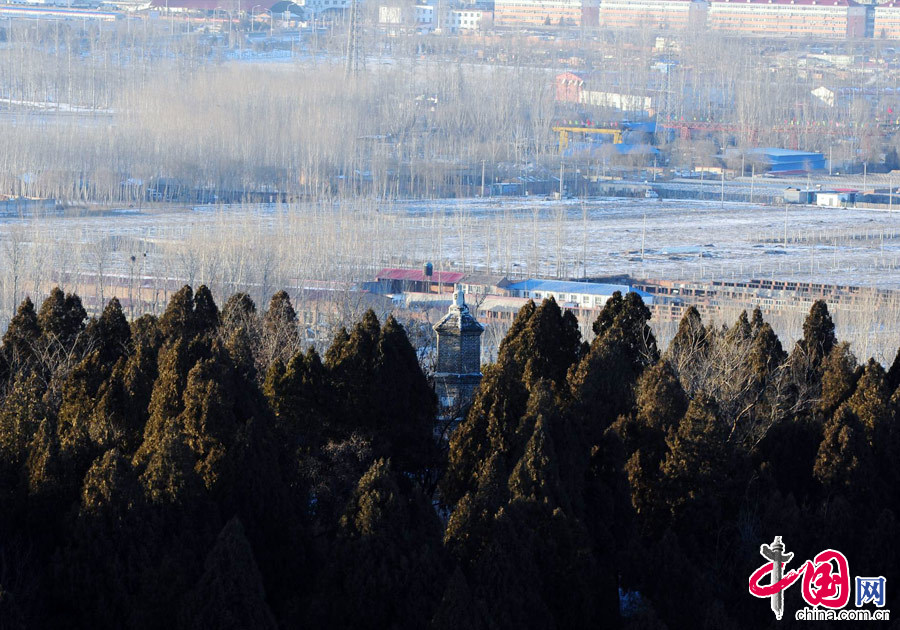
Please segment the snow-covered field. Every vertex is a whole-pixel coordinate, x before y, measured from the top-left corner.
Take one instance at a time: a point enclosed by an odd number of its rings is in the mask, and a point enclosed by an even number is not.
[[[371,270],[388,265],[418,266],[431,260],[437,269],[491,271],[515,276],[588,277],[628,273],[636,277],[692,280],[770,278],[900,289],[900,212],[802,207],[774,207],[713,201],[618,199],[569,200],[562,202],[510,199],[367,202],[340,205],[248,206],[204,206],[186,209],[123,210],[86,215],[0,220],[0,237],[8,244],[12,232],[25,242],[49,240],[62,249],[94,250],[99,242],[107,243],[106,269],[126,270],[132,250],[153,246],[143,273],[197,278],[180,260],[202,255],[223,260],[236,254],[235,241],[242,256],[260,256],[260,248],[279,253],[277,264],[299,278],[313,276],[312,259],[323,274],[329,260],[344,279],[364,280]],[[96,256],[79,255],[78,267],[90,272]],[[71,268],[73,256],[66,256],[66,267]],[[247,271],[246,280],[253,283],[252,269]]]
[[[694,280],[767,278],[900,289],[900,213],[791,206],[784,208],[732,203],[607,198],[556,202],[535,199],[447,200],[322,204],[132,208],[36,218],[0,218],[0,329],[25,294],[40,296],[61,279],[65,290],[79,292],[91,309],[113,296],[126,297],[142,285],[144,303],[137,309],[160,311],[173,290],[184,283],[209,285],[220,299],[236,291],[246,291],[261,305],[279,288],[311,286],[313,280],[370,281],[379,268],[391,266],[419,267],[430,260],[436,269],[501,273],[516,279],[531,276],[576,278],[628,274],[638,278]],[[900,339],[896,312],[834,312],[841,337],[850,340],[859,356],[891,362]],[[804,312],[771,313],[776,331],[787,345],[799,336]],[[673,323],[655,322],[657,336],[664,341],[674,332]],[[723,323],[733,321],[741,307],[725,305],[720,314]]]
[[[770,277],[832,283],[900,288],[900,213],[790,206],[786,209],[746,204],[674,200],[604,199],[599,200],[558,202],[508,200],[492,202],[408,203],[395,205],[394,214],[411,228],[405,250],[412,259],[446,260],[454,255],[465,266],[487,267],[508,273],[578,277],[628,273],[632,276],[677,279],[742,279]],[[436,211],[443,215],[436,232],[432,217]]]

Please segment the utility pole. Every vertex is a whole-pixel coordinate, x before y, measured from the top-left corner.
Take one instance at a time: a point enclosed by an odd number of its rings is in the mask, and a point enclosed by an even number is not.
[[[643,265],[644,259],[645,244],[646,222],[646,211],[643,216],[642,230],[641,241],[641,262]]]
[[[563,198],[563,191],[564,169],[564,164],[561,160],[560,165],[559,191],[559,199],[562,200]]]
[[[751,169],[752,169],[751,174],[751,180],[750,199],[750,203],[753,203],[754,190],[755,178],[755,164],[752,164]]]
[[[348,40],[345,75],[349,76],[358,74],[361,68],[361,51],[359,13],[360,15],[359,0],[352,0],[350,10],[350,22],[348,28]]]
[[[482,160],[482,164],[481,185],[481,197],[484,198],[485,194],[485,160]]]
[[[583,221],[582,234],[583,241],[582,256],[582,265],[583,271],[582,276],[585,281],[587,277],[586,270],[586,265],[587,227],[587,210],[584,201],[582,201],[582,217]]]
[[[787,241],[788,219],[788,206],[786,202],[784,206],[785,208],[785,212],[784,235],[784,247],[787,248]]]
[[[721,176],[721,207],[724,208],[725,192],[725,170],[723,166]]]

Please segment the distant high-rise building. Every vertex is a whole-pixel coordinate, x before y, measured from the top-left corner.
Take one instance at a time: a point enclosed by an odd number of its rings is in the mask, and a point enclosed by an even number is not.
[[[866,7],[851,0],[709,0],[708,25],[710,29],[729,32],[780,37],[792,36],[842,39],[864,37],[866,30]]]
[[[900,1],[895,0],[883,4],[879,4],[874,7],[874,23],[872,36],[876,38],[893,39],[900,39]]]

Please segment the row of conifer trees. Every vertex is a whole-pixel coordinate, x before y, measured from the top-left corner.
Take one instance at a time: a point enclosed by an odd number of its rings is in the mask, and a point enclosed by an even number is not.
[[[747,594],[747,577],[763,562],[758,546],[780,534],[799,564],[827,547],[846,553],[854,575],[897,577],[900,389],[900,354],[889,371],[873,360],[860,366],[847,345],[839,343],[825,303],[813,305],[799,342],[787,353],[758,310],[726,327],[707,325],[689,308],[670,347],[661,353],[648,324],[650,313],[636,294],[613,296],[594,323],[591,343],[582,340],[576,319],[551,300],[523,306],[485,375],[475,400],[447,445],[435,437],[436,399],[402,326],[390,316],[382,325],[371,311],[348,330],[340,329],[324,356],[306,349],[289,296],[278,292],[262,313],[244,293],[232,296],[219,310],[207,288],[182,288],[159,318],[146,315],[129,323],[114,298],[99,317],[88,319],[78,297],[55,289],[39,308],[26,298],[3,335],[0,364],[0,628],[428,628],[435,629],[768,627],[774,618],[766,603]],[[799,593],[787,592],[787,609],[799,607]]]

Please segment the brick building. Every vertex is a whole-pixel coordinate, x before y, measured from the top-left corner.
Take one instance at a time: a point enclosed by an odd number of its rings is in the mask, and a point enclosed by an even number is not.
[[[896,0],[891,1],[883,4],[874,5],[874,23],[873,36],[876,38],[893,39],[900,39],[900,1]]]
[[[494,7],[494,23],[498,26],[595,26],[598,13],[599,0],[495,0]]]
[[[645,27],[657,30],[683,30],[694,24],[704,27],[706,21],[707,3],[693,0],[602,0],[600,6],[600,25],[610,28],[641,28]]]
[[[778,37],[813,37],[823,39],[842,39],[864,37],[866,24],[866,7],[851,0],[709,0],[708,27],[712,30]]]

